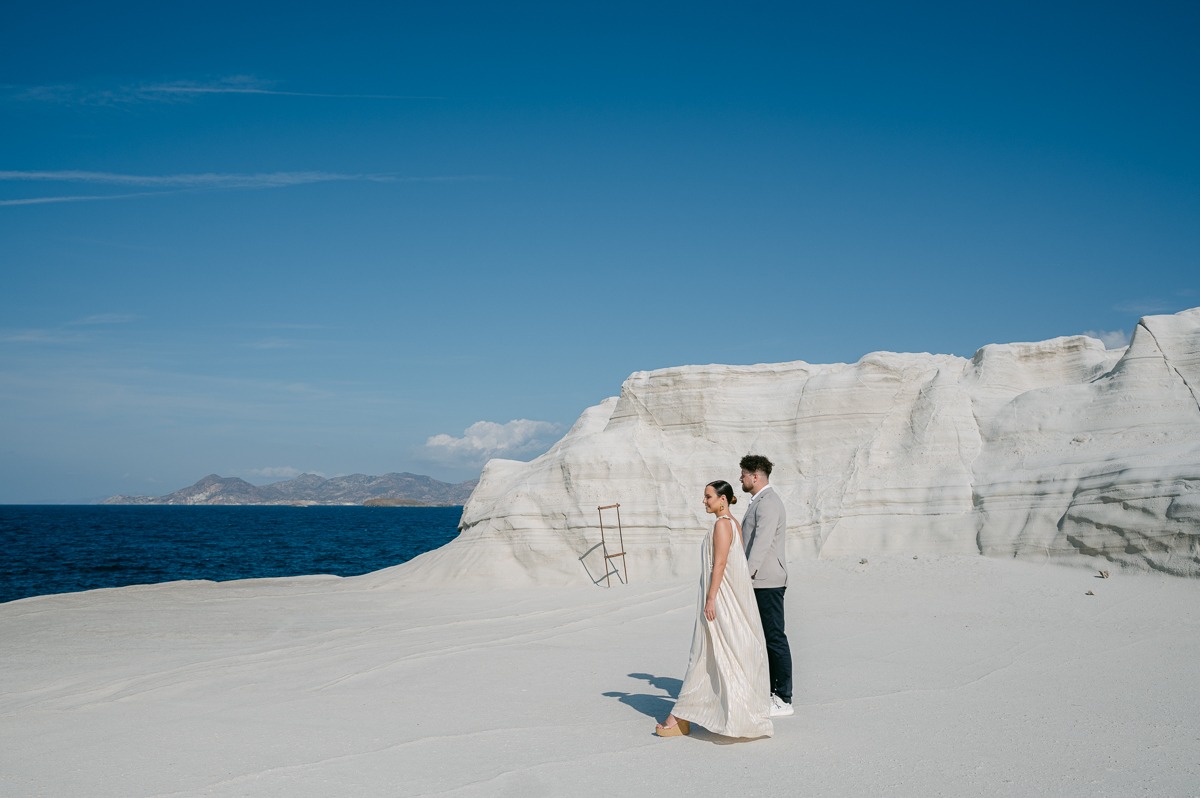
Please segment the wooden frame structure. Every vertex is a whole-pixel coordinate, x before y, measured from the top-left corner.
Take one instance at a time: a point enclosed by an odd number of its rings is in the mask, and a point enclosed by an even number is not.
[[[606,587],[611,587],[611,576],[615,571],[610,566],[610,561],[618,557],[622,558],[622,568],[624,572],[624,584],[628,584],[627,563],[625,557],[626,552],[623,541],[623,529],[620,516],[619,503],[616,503],[597,507],[600,521],[601,543],[606,573]],[[612,554],[608,554],[605,531],[603,511],[615,508],[619,535],[620,551]]]

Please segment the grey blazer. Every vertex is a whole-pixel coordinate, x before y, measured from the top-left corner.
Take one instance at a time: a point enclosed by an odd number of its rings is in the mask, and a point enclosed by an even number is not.
[[[767,588],[786,587],[788,578],[786,544],[786,511],[783,501],[772,486],[763,489],[752,502],[743,519],[742,528],[748,566],[754,588]]]

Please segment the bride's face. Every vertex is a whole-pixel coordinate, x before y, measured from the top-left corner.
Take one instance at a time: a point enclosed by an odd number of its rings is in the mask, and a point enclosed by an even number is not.
[[[707,513],[717,513],[719,510],[720,500],[715,490],[712,486],[706,486],[704,494],[704,505]]]

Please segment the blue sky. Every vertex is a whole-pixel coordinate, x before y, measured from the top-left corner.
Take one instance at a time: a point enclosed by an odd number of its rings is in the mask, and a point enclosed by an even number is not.
[[[569,3],[278,4],[48,3],[9,9],[0,37],[0,502],[55,502],[173,491],[212,471],[264,483],[296,474],[413,471],[452,481],[475,477],[486,456],[533,457],[635,371],[697,363],[852,362],[875,350],[971,354],[981,345],[1091,332],[1118,346],[1140,316],[1200,306],[1200,5],[1177,3]]]

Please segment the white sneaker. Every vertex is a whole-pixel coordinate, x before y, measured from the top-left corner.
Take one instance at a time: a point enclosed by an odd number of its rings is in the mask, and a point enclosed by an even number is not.
[[[779,696],[772,694],[771,698],[770,717],[777,717],[790,716],[794,715],[794,710],[791,704],[782,700]]]

